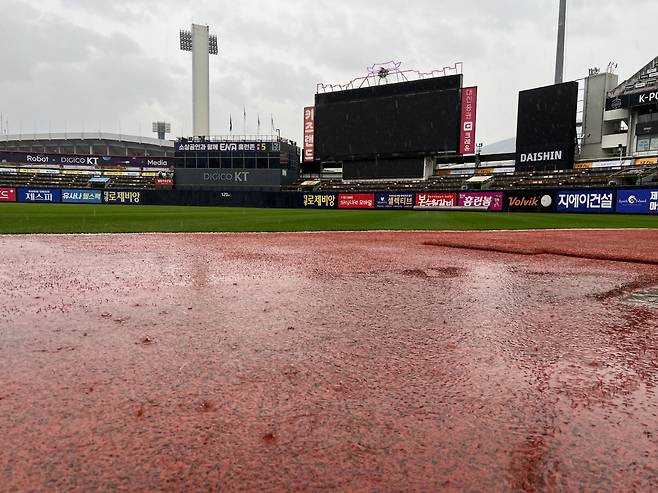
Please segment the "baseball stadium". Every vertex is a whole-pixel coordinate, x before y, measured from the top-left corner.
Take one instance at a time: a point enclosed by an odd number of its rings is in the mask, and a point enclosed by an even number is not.
[[[431,71],[406,70],[397,62],[375,64],[362,76],[337,85],[317,84],[313,106],[303,107],[303,143],[276,135],[208,136],[208,59],[218,48],[206,25],[180,32],[182,49],[194,52],[194,135],[167,141],[164,122],[153,124],[158,138],[99,133],[3,135],[0,141],[0,357],[0,445],[0,491],[442,491],[535,492],[573,491],[658,492],[658,117],[658,57],[623,82],[612,70],[591,70],[585,78],[519,92],[516,140],[502,152],[477,145],[478,86],[465,87],[462,63]]]

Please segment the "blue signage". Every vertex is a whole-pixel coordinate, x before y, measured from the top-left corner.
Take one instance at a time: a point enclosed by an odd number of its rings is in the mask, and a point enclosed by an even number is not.
[[[20,202],[44,203],[61,202],[61,189],[45,189],[17,188],[17,201]]]
[[[619,190],[617,193],[617,212],[628,214],[658,214],[658,189],[641,189],[639,190]]]
[[[99,190],[62,190],[62,202],[67,203],[87,203],[98,204],[102,203],[102,192]]]
[[[557,212],[586,212],[611,213],[615,211],[615,192],[611,190],[579,190],[575,191],[559,191],[557,194]]]
[[[42,164],[59,165],[71,165],[97,167],[112,166],[131,167],[170,168],[175,165],[175,158],[167,157],[148,157],[109,156],[44,153],[35,153],[12,151],[0,151],[0,163],[13,163],[38,165]]]
[[[414,193],[377,193],[375,199],[375,207],[378,209],[414,209]]]

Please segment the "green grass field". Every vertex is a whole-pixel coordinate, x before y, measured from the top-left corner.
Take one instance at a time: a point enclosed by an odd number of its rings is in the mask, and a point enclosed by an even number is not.
[[[261,232],[332,231],[398,230],[484,230],[627,228],[658,228],[658,216],[504,213],[393,211],[353,211],[331,210],[274,209],[218,208],[155,206],[127,206],[0,203],[0,234],[36,233],[175,232]]]

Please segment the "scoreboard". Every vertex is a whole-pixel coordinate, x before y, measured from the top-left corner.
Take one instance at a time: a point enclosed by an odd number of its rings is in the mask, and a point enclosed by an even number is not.
[[[297,169],[299,161],[299,150],[292,144],[282,139],[278,141],[232,141],[210,142],[187,140],[180,140],[175,143],[176,167],[181,168],[253,169],[257,168],[264,169]]]

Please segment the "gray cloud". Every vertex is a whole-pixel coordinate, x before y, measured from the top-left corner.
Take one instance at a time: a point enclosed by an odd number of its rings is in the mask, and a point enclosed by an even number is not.
[[[3,7],[13,15],[0,32],[0,66],[4,68],[0,84],[0,111],[10,119],[10,131],[31,130],[62,130],[65,120],[69,129],[97,129],[99,120],[104,130],[117,131],[120,122],[124,133],[148,133],[151,120],[169,119],[177,136],[191,132],[191,56],[178,50],[178,29],[188,27],[192,22],[207,23],[219,36],[221,54],[211,62],[211,125],[213,133],[227,133],[230,114],[236,130],[242,130],[242,105],[247,106],[249,133],[256,130],[256,114],[260,114],[264,131],[269,129],[270,113],[283,134],[300,141],[302,107],[311,103],[317,82],[343,83],[363,74],[367,65],[394,59],[403,61],[405,67],[428,71],[462,60],[466,83],[480,86],[479,139],[488,143],[514,135],[518,91],[552,82],[557,8],[556,0],[476,0],[457,3],[451,0],[359,0],[291,0],[276,2],[260,0],[158,0],[5,0]],[[606,66],[609,60],[618,61],[622,78],[629,76],[654,56],[653,23],[658,7],[653,0],[635,0],[630,10],[611,0],[570,0],[567,79],[583,78],[590,66]]]

